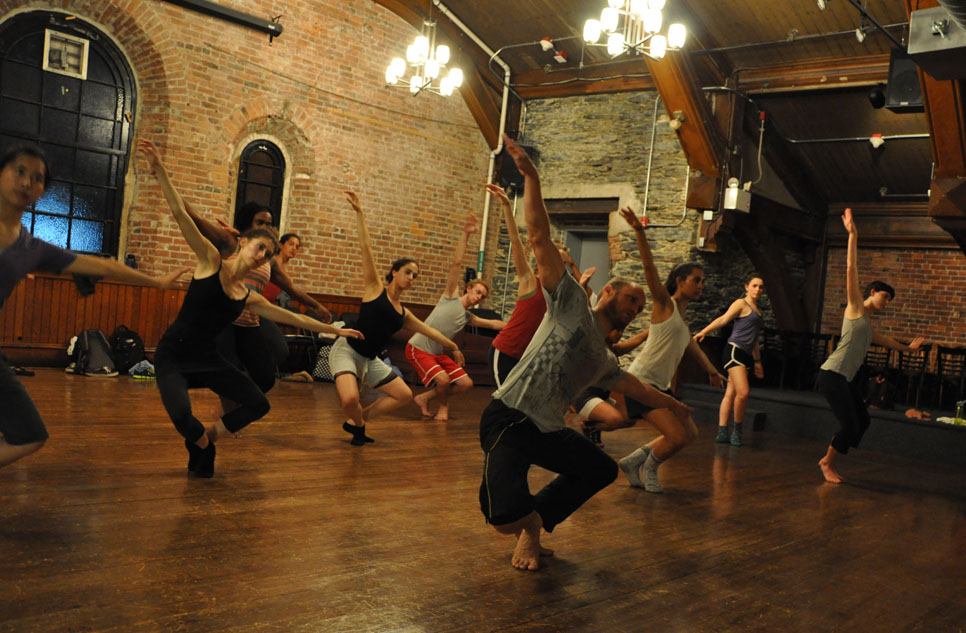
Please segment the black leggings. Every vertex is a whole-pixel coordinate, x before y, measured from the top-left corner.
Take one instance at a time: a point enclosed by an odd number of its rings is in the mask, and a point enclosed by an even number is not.
[[[0,358],[0,413],[0,434],[9,445],[25,445],[48,440],[48,434],[40,415],[22,383],[16,376],[14,371],[4,359]]]
[[[224,425],[230,432],[234,433],[267,414],[270,408],[269,402],[254,381],[238,369],[227,366],[223,369],[186,374],[174,373],[157,376],[157,383],[163,404],[176,429],[188,441],[197,442],[205,431],[204,425],[192,415],[191,405],[188,389],[206,387],[220,396],[225,397],[241,405],[221,417]]]
[[[260,325],[256,327],[243,327],[229,324],[218,336],[216,346],[220,354],[238,368],[248,372],[248,374],[263,393],[267,393],[275,384],[277,366],[286,359],[288,352],[287,344],[277,325],[269,320],[260,318]]]
[[[847,454],[850,447],[857,447],[864,434],[870,425],[871,421],[856,381],[848,382],[844,376],[836,372],[822,369],[817,376],[816,384],[819,391],[827,400],[833,413],[838,421],[840,428],[831,441],[831,445],[838,453]]]

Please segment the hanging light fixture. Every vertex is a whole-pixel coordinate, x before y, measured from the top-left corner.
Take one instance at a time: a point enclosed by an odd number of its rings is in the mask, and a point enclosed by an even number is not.
[[[463,74],[460,68],[451,68],[446,72],[450,57],[450,48],[444,44],[436,45],[436,24],[431,15],[423,22],[421,33],[407,49],[405,59],[401,57],[393,58],[386,71],[385,78],[387,85],[407,88],[414,97],[424,90],[445,96],[452,96],[453,90],[462,86]],[[407,79],[403,78],[409,69],[413,74]]]
[[[656,60],[661,59],[667,50],[676,50],[683,47],[687,36],[685,25],[678,23],[670,24],[666,36],[658,34],[662,26],[665,0],[608,0],[608,7],[604,8],[599,20],[593,19],[587,20],[584,26],[583,35],[585,42],[593,46],[606,46],[609,55],[614,58],[626,52],[646,55]]]

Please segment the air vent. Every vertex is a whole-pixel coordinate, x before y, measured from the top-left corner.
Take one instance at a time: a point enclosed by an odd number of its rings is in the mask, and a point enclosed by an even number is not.
[[[89,40],[48,29],[45,35],[44,62],[43,66],[44,70],[82,79],[86,79],[88,58]]]

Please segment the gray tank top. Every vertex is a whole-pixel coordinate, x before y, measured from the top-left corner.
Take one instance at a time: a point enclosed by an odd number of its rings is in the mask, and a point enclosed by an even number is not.
[[[755,344],[764,324],[763,317],[752,308],[751,312],[746,316],[737,318],[734,323],[733,330],[728,342],[736,344],[741,349],[749,354],[753,354]]]
[[[627,370],[642,381],[667,392],[670,388],[673,377],[692,338],[688,326],[677,308],[676,301],[672,298],[674,305],[673,315],[666,320],[650,327],[650,331],[644,348]]]
[[[872,329],[867,313],[856,319],[848,319],[844,317],[841,332],[841,338],[834,351],[822,365],[821,369],[835,372],[840,374],[851,381],[864,361],[867,352],[872,340]]]

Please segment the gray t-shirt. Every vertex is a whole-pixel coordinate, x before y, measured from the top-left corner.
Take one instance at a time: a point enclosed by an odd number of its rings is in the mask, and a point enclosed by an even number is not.
[[[442,296],[424,323],[440,331],[443,335],[452,340],[465,326],[469,317],[469,312],[464,308],[460,297],[450,297]],[[409,343],[416,348],[431,354],[440,355],[444,353],[442,346],[424,335],[417,333],[410,338]]]
[[[519,362],[493,396],[508,406],[526,414],[542,432],[552,432],[565,428],[564,416],[575,397],[588,387],[595,386],[609,390],[625,376],[616,358],[605,343],[607,333],[590,309],[586,293],[570,275],[564,274],[551,293],[542,287],[548,311]]]
[[[873,333],[868,316],[865,312],[861,317],[854,319],[843,318],[841,337],[834,351],[822,365],[821,369],[835,372],[844,376],[848,381],[852,381],[863,362],[872,340]]]
[[[75,261],[77,255],[34,237],[22,226],[18,239],[7,248],[0,252],[0,309],[20,280],[29,273],[36,271],[58,273]]]

